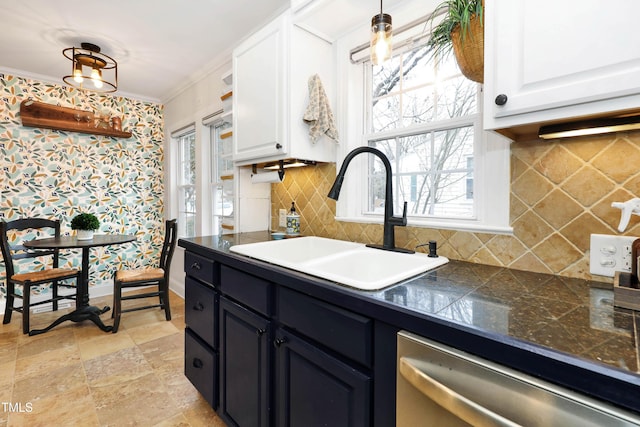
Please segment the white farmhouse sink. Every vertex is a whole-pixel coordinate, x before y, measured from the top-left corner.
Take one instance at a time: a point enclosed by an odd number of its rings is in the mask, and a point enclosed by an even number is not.
[[[369,248],[362,244],[318,237],[309,236],[298,238],[237,245],[231,247],[230,251],[247,256],[363,290],[378,290],[425,272],[448,262],[446,257],[431,258],[422,253],[408,254]]]

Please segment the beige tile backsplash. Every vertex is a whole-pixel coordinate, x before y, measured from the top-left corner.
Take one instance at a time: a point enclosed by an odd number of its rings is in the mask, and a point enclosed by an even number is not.
[[[454,259],[572,277],[608,281],[602,277],[589,275],[589,249],[590,233],[619,234],[617,228],[620,218],[620,210],[611,207],[612,201],[625,201],[640,194],[640,132],[630,132],[550,142],[537,141],[511,144],[511,180],[510,221],[515,233],[510,236],[412,227],[396,227],[396,244],[409,248],[433,239],[437,240],[440,254]],[[277,229],[278,209],[288,209],[294,199],[302,218],[302,233],[359,242],[381,242],[383,225],[342,222],[334,220],[336,202],[326,197],[335,177],[336,164],[322,164],[316,166],[288,170],[283,183],[272,185],[272,229]],[[640,236],[640,217],[633,215],[624,235]]]

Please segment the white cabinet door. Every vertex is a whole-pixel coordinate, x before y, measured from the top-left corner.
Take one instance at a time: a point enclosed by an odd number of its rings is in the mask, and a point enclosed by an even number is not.
[[[516,0],[486,0],[485,57],[485,128],[494,129],[529,123],[610,112],[639,106],[637,97],[640,92],[640,25],[636,22],[640,12],[640,0],[588,0],[578,1],[538,0],[534,1]],[[507,96],[501,100],[496,98],[501,95]]]
[[[233,97],[234,125],[234,161],[287,153],[283,143],[284,137],[283,117],[286,109],[283,88],[286,81],[285,54],[286,28],[284,20],[278,19],[252,36],[234,51],[233,58],[234,92]]]

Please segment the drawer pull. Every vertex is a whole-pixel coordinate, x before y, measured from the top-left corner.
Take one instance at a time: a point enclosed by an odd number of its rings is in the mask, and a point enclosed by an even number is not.
[[[275,347],[281,347],[279,346],[287,342],[286,338],[284,337],[282,338],[276,338],[273,343]]]
[[[197,358],[194,358],[193,363],[193,365],[194,367],[199,369],[203,367],[204,365],[201,359]]]
[[[201,302],[197,302],[193,307],[194,310],[197,311],[203,311],[205,307],[204,306]]]
[[[196,261],[197,262],[195,262],[191,265],[191,269],[194,270],[201,270],[201,265],[200,263]]]
[[[266,331],[265,329],[258,329],[257,328],[256,333],[258,336],[262,336]]]

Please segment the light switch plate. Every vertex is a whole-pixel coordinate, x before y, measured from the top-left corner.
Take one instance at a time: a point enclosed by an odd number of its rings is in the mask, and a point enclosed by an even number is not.
[[[632,244],[638,238],[631,236],[620,236],[596,234],[591,234],[590,247],[590,273],[596,275],[614,277],[616,271],[627,272],[631,272],[631,252]]]
[[[286,209],[279,209],[279,227],[286,227],[286,217],[287,213]]]

